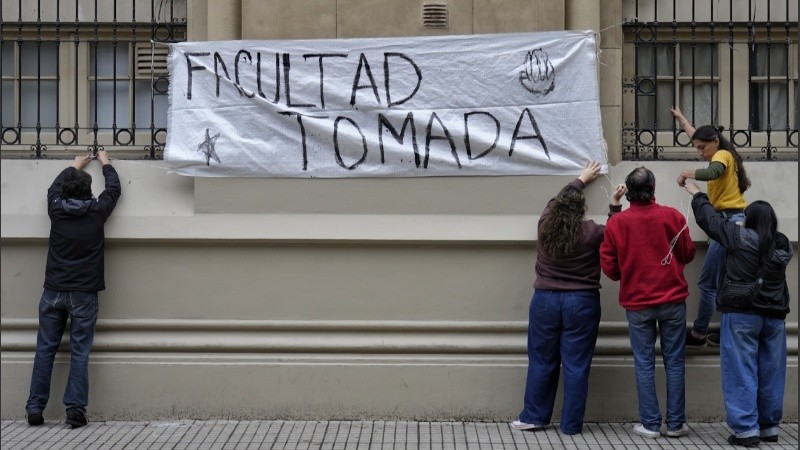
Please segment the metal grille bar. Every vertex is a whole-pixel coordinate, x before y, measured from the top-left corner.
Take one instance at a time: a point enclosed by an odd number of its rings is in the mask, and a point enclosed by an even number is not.
[[[50,1],[34,0],[5,1],[0,9],[0,72],[2,76],[0,123],[0,155],[4,158],[59,158],[101,149],[113,150],[117,158],[138,159],[161,159],[166,139],[166,112],[169,79],[165,69],[166,53],[162,48],[164,44],[186,40],[186,0],[57,0],[54,6]],[[140,7],[148,1],[150,10],[142,12]]]
[[[623,64],[623,160],[676,160],[697,158],[690,141],[669,113],[669,107],[679,106],[687,118],[697,126],[711,123],[720,127],[746,160],[798,160],[798,131],[800,120],[798,109],[798,6],[796,0],[732,0],[716,2],[636,0],[625,4],[623,60],[633,61],[632,65]]]

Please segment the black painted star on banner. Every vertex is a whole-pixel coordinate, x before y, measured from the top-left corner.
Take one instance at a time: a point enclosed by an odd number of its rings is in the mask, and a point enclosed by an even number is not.
[[[213,159],[217,162],[221,164],[221,161],[217,154],[215,150],[215,146],[216,142],[220,135],[220,133],[211,136],[208,127],[206,130],[206,135],[205,139],[202,143],[198,145],[197,150],[205,155],[206,161],[207,166],[210,166],[210,160]]]

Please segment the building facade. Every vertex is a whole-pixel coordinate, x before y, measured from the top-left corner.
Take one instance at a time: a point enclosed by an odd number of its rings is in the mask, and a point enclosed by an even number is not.
[[[779,215],[780,228],[798,248],[798,2],[788,0],[707,2],[640,0],[407,0],[231,0],[119,0],[115,2],[60,0],[55,8],[34,0],[2,3],[2,113],[0,117],[2,185],[0,242],[2,418],[21,418],[30,378],[49,225],[44,203],[47,186],[74,155],[102,148],[110,152],[123,183],[123,196],[107,227],[106,280],[91,365],[90,418],[99,419],[212,418],[380,418],[508,420],[520,410],[526,369],[526,326],[536,252],[536,221],[547,200],[572,178],[555,176],[326,179],[189,178],[170,173],[161,158],[166,140],[169,81],[165,63],[169,42],[207,40],[377,37],[505,33],[572,29],[597,30],[601,112],[611,170],[587,190],[590,217],[604,223],[608,191],[642,163],[656,173],[658,201],[687,213],[699,256],[686,270],[690,285],[689,316],[695,315],[697,283],[707,238],[694,224],[687,194],[673,183],[680,169],[704,166],[667,111],[677,103],[693,122],[721,124],[744,157],[753,186],[745,197],[770,201]],[[587,420],[631,421],[637,417],[633,367],[624,312],[617,302],[618,285],[603,278],[601,327],[591,376]],[[687,414],[690,422],[724,418],[717,351],[699,349],[687,351]],[[787,320],[790,347],[785,419],[797,421],[797,302]],[[61,410],[57,400],[66,378],[68,352],[57,356],[50,412]],[[792,299],[797,298],[797,257],[787,271]]]

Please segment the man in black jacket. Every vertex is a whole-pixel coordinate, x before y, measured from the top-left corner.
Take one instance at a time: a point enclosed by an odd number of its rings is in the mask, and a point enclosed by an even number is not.
[[[96,157],[102,164],[102,170],[105,180],[105,189],[98,198],[93,198],[91,189],[92,177],[84,169],[94,157],[88,155],[76,157],[72,165],[58,175],[48,190],[48,213],[51,223],[44,289],[39,305],[39,328],[29,397],[26,405],[27,419],[30,426],[44,423],[43,411],[48,403],[53,362],[69,318],[71,357],[69,375],[63,399],[66,409],[66,423],[74,428],[87,425],[86,408],[88,401],[88,360],[93,341],[98,311],[98,292],[105,289],[104,278],[104,224],[114,209],[121,194],[121,185],[117,172],[111,165],[106,151],[98,151]]]

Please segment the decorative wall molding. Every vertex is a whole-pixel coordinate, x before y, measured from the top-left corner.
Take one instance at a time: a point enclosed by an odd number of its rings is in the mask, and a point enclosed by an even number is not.
[[[364,321],[349,320],[311,321],[277,320],[273,321],[253,320],[193,320],[159,319],[132,320],[102,319],[98,321],[93,353],[116,352],[159,353],[306,354],[402,355],[525,355],[527,322],[519,321],[500,322],[400,321],[386,320]],[[3,319],[0,323],[0,350],[5,351],[34,351],[37,321],[33,319]],[[626,323],[605,321],[601,323],[595,354],[600,355],[619,356],[630,355]],[[787,323],[789,354],[798,355],[798,323]],[[690,354],[718,353],[715,349],[693,349]]]

